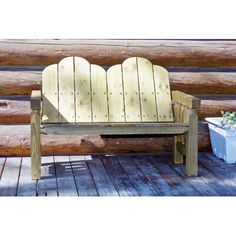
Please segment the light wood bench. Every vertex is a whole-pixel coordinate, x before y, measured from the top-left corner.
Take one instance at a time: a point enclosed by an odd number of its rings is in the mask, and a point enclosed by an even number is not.
[[[45,68],[42,74],[42,91],[32,91],[31,102],[31,141],[32,179],[40,179],[41,175],[41,165],[40,136],[42,132],[48,134],[89,134],[112,135],[164,134],[173,135],[173,158],[175,163],[183,163],[183,155],[186,155],[186,175],[195,177],[198,173],[198,118],[195,109],[200,107],[200,100],[194,97],[178,91],[172,92],[172,103],[168,74],[167,70],[160,66],[154,65],[146,59],[138,57],[129,58],[121,64],[112,66],[106,71],[101,67],[97,65],[91,64],[86,60],[80,57],[67,57],[60,61],[59,64],[54,64]]]

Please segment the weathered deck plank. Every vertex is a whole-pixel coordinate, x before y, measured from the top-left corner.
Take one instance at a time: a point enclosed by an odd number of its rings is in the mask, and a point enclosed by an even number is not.
[[[198,196],[201,194],[195,189],[186,181],[171,167],[168,164],[161,160],[162,157],[158,156],[149,157],[150,162],[159,170],[162,176],[168,183],[171,186],[179,191],[179,196]]]
[[[102,160],[107,172],[108,172],[110,176],[113,180],[117,190],[118,190],[120,196],[139,196],[139,194],[138,192],[130,181],[128,177],[125,173],[123,169],[115,156],[111,156],[113,157],[103,157]]]
[[[172,166],[175,170],[184,180],[184,181],[188,181],[192,186],[199,191],[201,195],[206,196],[219,196],[219,194],[210,184],[210,178],[215,177],[213,176],[209,176],[212,174],[206,170],[202,168],[199,169],[199,174],[197,178],[191,178],[187,179],[185,173],[185,167],[182,165],[177,164],[172,164],[170,159],[169,161],[168,159],[168,164]]]
[[[179,194],[179,193],[176,189],[169,186],[167,182],[163,179],[158,169],[156,169],[145,157],[145,159],[139,156],[140,157],[136,157],[134,160],[137,165],[145,175],[147,175],[153,184],[154,186],[161,196],[178,196]]]
[[[0,158],[0,181],[1,179],[1,178],[3,170],[5,164],[6,158]]]
[[[17,158],[11,157],[5,158],[0,158],[0,196],[99,196],[182,196],[236,196],[236,164],[228,164],[216,158],[210,153],[199,153],[199,176],[190,178],[185,175],[185,167],[183,164],[173,165],[170,154],[131,154],[107,156],[103,155],[85,156],[46,156],[42,158],[42,178],[37,181],[32,181],[30,173],[30,158]]]
[[[71,165],[72,167],[73,173],[77,187],[79,196],[98,196],[98,193],[93,179],[91,175],[91,173],[86,162],[86,160],[85,156],[70,156]]]
[[[110,177],[106,171],[106,170],[102,162],[98,156],[94,157],[93,155],[92,160],[87,159],[87,161],[89,168],[91,172],[96,186],[99,194],[101,196],[119,196],[119,195]]]
[[[159,192],[155,189],[153,185],[147,177],[129,157],[125,156],[119,156],[119,161],[122,167],[132,183],[138,191],[141,196],[154,196],[159,195]]]
[[[235,171],[229,171],[227,168],[227,164],[225,164],[225,168],[222,168],[221,164],[217,164],[217,160],[216,162],[214,162],[207,157],[206,155],[202,154],[203,155],[199,155],[199,161],[204,167],[206,169],[218,177],[218,179],[217,184],[221,186],[219,187],[222,189],[227,188],[225,195],[236,195],[236,175]]]
[[[36,181],[31,179],[31,160],[28,156],[27,158],[22,158],[21,166],[20,171],[19,182],[17,192],[17,196],[36,196],[37,192],[36,187]]]
[[[43,156],[42,159],[41,171],[42,177],[39,181],[38,179],[37,187],[38,191],[38,196],[56,196],[58,195],[57,186],[57,181],[56,177],[54,160],[53,156]]]
[[[21,158],[7,158],[5,164],[2,174],[0,184],[0,196],[16,196],[18,184],[21,161]]]
[[[56,175],[58,191],[58,195],[61,196],[78,196],[78,194],[71,166],[70,161],[68,156],[54,156],[55,167],[56,171]]]

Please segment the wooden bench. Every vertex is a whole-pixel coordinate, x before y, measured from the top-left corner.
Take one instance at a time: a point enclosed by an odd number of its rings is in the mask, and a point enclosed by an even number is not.
[[[194,97],[178,91],[172,92],[172,103],[168,74],[167,70],[160,66],[154,65],[146,59],[138,57],[129,58],[121,64],[112,66],[106,71],[101,67],[97,65],[91,64],[86,60],[80,57],[67,57],[60,61],[59,64],[54,64],[45,68],[42,74],[42,91],[32,91],[31,102],[31,141],[32,175],[32,179],[40,179],[41,175],[41,163],[40,136],[42,132],[46,134],[89,134],[112,135],[137,135],[142,134],[149,135],[154,134],[173,135],[173,158],[175,163],[183,163],[183,155],[186,155],[186,175],[195,177],[198,173],[198,118],[195,109],[200,107],[200,100]]]

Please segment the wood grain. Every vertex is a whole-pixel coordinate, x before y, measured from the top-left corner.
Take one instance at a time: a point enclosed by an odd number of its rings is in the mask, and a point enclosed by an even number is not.
[[[89,62],[82,58],[78,57],[74,57],[75,69],[75,100],[76,118],[76,122],[91,122],[92,120],[91,89],[91,81],[90,66]]]
[[[173,113],[171,101],[170,87],[169,82],[168,71],[162,67],[154,65],[153,68],[154,76],[154,80],[156,96],[156,101],[158,120],[160,122],[172,122],[174,121],[173,117]]]
[[[108,96],[109,116],[109,122],[125,122],[124,103],[123,84],[122,68],[121,65],[117,65],[110,67],[107,72],[107,76]]]
[[[101,67],[96,65],[91,65],[91,79],[92,99],[92,114],[93,116],[92,121],[95,122],[108,122],[108,112],[107,93],[107,92],[106,71]]]
[[[147,60],[143,58],[138,57],[137,59],[138,69],[139,89],[140,94],[141,112],[142,117],[141,118],[142,122],[157,122],[157,109],[156,102],[155,87],[154,82],[153,67],[151,63]]]
[[[31,110],[31,165],[32,179],[40,179],[41,173],[41,138],[40,131],[41,121],[40,114],[40,110]]]
[[[55,63],[54,65],[51,65],[44,69],[42,73],[42,96],[43,94],[42,103],[42,111],[43,123],[44,121],[48,123],[53,122],[57,122],[59,118],[58,110],[59,106],[58,101],[58,67]]]
[[[199,40],[119,40],[78,40],[74,39],[70,40],[41,40],[43,39],[33,40],[20,39],[16,40],[0,40],[0,65],[47,65],[55,63],[67,56],[78,55],[87,59],[92,63],[102,65],[108,65],[108,66],[121,63],[130,56],[137,56],[146,58],[154,64],[165,66],[219,66],[236,66],[236,45],[235,41],[220,40],[216,41],[212,40],[203,41]]]
[[[60,61],[58,65],[58,81],[59,85],[58,88],[59,98],[58,111],[59,113],[58,122],[66,123],[69,122],[75,122],[75,116],[76,118],[75,109],[75,97],[74,90],[75,92],[74,81],[74,58],[72,57],[67,57]]]
[[[138,58],[134,57],[128,59],[124,61],[122,65],[123,77],[124,94],[125,114],[125,118],[126,122],[141,122],[140,102],[139,89],[138,72],[137,59]]]

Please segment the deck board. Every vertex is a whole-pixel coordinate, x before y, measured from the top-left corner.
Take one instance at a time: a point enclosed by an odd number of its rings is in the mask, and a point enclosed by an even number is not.
[[[157,169],[148,161],[139,156],[134,159],[135,162],[142,171],[142,172],[146,174],[154,185],[155,189],[156,188],[160,195],[165,196],[178,196],[179,194],[177,190],[168,185],[168,184],[161,175],[158,169]]]
[[[6,159],[7,158],[0,158],[0,181],[1,179],[1,178],[4,167]]]
[[[139,168],[133,161],[131,158],[123,156],[119,156],[119,161],[126,174],[127,174],[130,180],[138,191],[141,196],[154,196],[159,195],[159,192],[155,189],[153,185],[150,181],[149,179]]]
[[[0,196],[16,196],[18,186],[19,174],[20,172],[21,158],[7,158],[2,174],[0,184]]]
[[[223,161],[218,159],[212,153],[199,153],[199,173],[198,177],[187,177],[185,174],[185,164],[180,164],[176,165],[172,163],[171,154],[129,154],[119,155],[57,156],[46,156],[42,157],[42,178],[37,181],[31,181],[30,158],[26,157],[4,157],[0,158],[0,196],[200,196],[236,196],[236,164],[228,164]]]
[[[32,180],[31,177],[31,159],[27,157],[28,158],[22,158],[21,167],[20,171],[19,182],[17,192],[17,196],[35,196],[37,195],[36,184],[37,182]]]
[[[204,155],[199,155],[199,161],[204,167],[205,168],[216,176],[218,177],[218,179],[217,184],[221,186],[219,187],[222,189],[227,188],[225,195],[236,195],[236,175],[235,171],[228,171],[227,168],[227,164],[225,164],[225,168],[222,168],[222,166],[216,162],[214,162]]]
[[[196,189],[195,190],[188,181],[184,181],[184,179],[170,166],[166,163],[167,162],[162,161],[160,156],[154,156],[149,158],[150,162],[159,170],[162,176],[168,183],[170,185],[178,190],[180,196],[199,196],[200,194]]]
[[[58,191],[58,195],[61,196],[78,196],[78,194],[71,166],[69,157],[67,156],[54,156],[55,167],[56,171],[56,175]]]
[[[58,194],[57,187],[57,183],[55,165],[53,156],[46,156],[42,157],[42,165],[41,170],[42,178],[39,180],[38,181],[37,186],[38,196],[57,196]]]
[[[79,196],[98,196],[98,193],[93,179],[91,175],[91,173],[88,167],[85,156],[70,156],[70,159],[73,172],[78,191]]]
[[[87,161],[94,180],[96,186],[99,194],[101,196],[119,196],[119,195],[112,181],[112,180],[106,171],[106,170],[101,160],[97,156],[92,159]]]
[[[128,177],[121,166],[116,157],[112,156],[113,157],[106,157],[102,158],[103,163],[107,171],[113,180],[117,190],[118,190],[120,196],[139,196],[139,194],[138,192],[130,181]]]

